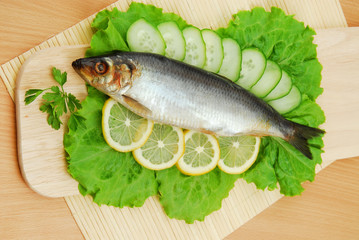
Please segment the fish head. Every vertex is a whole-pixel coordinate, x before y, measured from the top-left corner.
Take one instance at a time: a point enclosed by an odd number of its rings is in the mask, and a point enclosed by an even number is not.
[[[108,56],[106,57],[99,57],[81,58],[73,61],[72,66],[77,73],[88,83],[92,86],[104,93],[110,96],[121,95],[127,91],[131,87],[134,77],[134,73],[136,69],[135,65],[131,61],[119,59],[115,57]]]

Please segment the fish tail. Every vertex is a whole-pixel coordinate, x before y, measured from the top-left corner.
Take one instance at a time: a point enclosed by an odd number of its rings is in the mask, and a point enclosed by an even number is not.
[[[302,153],[308,158],[312,160],[313,158],[312,154],[309,147],[308,140],[315,137],[320,136],[320,135],[325,133],[325,131],[320,129],[307,126],[296,123],[293,123],[294,131],[292,135],[288,137],[287,141]]]

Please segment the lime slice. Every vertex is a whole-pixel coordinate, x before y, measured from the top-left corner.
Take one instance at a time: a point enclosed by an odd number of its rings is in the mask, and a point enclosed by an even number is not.
[[[185,143],[185,151],[183,155],[176,164],[178,168],[183,174],[195,176],[196,175],[201,175],[213,170],[216,166],[220,156],[220,152],[219,145],[217,140],[214,136],[190,130],[184,133]]]
[[[218,163],[218,167],[223,171],[230,174],[239,174],[247,170],[255,161],[257,157],[259,151],[260,141],[260,137],[248,136],[235,136],[233,137],[219,137],[218,139],[221,151],[220,158]]]
[[[155,170],[160,170],[172,167],[179,159],[183,155],[184,149],[184,135],[182,129],[180,128],[162,124],[154,124],[154,126],[151,135],[143,146],[133,151],[133,155],[137,162],[143,166],[150,169]]]
[[[103,115],[102,118],[102,128],[104,137],[107,143],[113,148],[118,151],[125,152],[132,151],[144,145],[151,133],[154,123],[151,121],[141,117],[135,114],[126,108],[116,101],[111,98],[106,101],[102,110]]]

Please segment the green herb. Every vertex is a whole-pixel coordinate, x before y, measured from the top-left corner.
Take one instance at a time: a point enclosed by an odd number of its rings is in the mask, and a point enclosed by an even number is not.
[[[66,93],[63,87],[67,80],[67,72],[61,73],[62,72],[54,67],[52,69],[52,76],[60,86],[52,86],[51,88],[41,89],[31,89],[25,92],[25,105],[32,103],[36,98],[46,91],[51,91],[45,93],[42,97],[43,101],[40,107],[40,111],[48,113],[47,123],[53,128],[58,130],[63,122],[59,119],[63,114],[69,112],[74,113],[76,109],[81,109],[81,105],[79,100],[75,96],[70,93]],[[85,118],[77,114],[73,114],[76,121],[68,126],[75,129],[79,126],[84,124]]]

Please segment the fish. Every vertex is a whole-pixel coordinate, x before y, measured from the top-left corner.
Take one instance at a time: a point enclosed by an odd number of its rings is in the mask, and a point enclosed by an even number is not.
[[[313,158],[307,140],[322,135],[324,130],[303,125],[287,120],[267,103],[239,85],[224,77],[191,65],[156,54],[141,52],[128,52],[118,51],[105,55],[78,59],[72,62],[72,68],[90,85],[114,99],[133,112],[140,116],[156,122],[193,130],[217,136],[228,136],[249,135],[262,137],[267,136],[279,137],[290,143],[309,159]]]

